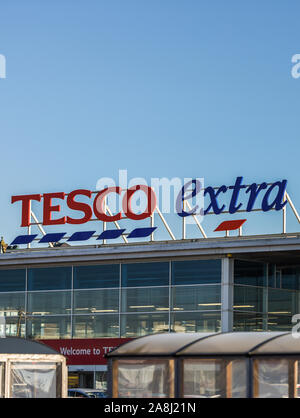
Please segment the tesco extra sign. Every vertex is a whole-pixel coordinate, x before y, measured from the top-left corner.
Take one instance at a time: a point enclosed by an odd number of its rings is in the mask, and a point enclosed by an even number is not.
[[[156,208],[157,204],[157,198],[154,188],[143,184],[139,184],[124,190],[120,187],[108,187],[102,190],[95,192],[85,189],[77,189],[67,194],[63,192],[11,196],[11,203],[20,202],[22,206],[21,227],[28,227],[30,223],[31,201],[39,202],[43,201],[43,225],[76,224],[84,224],[90,221],[93,215],[102,222],[114,222],[126,218],[138,221],[150,217]],[[219,187],[204,187],[198,179],[187,182],[178,192],[175,204],[177,214],[182,217],[198,214],[204,215],[211,213],[218,215],[226,211],[230,214],[234,214],[243,207],[244,211],[249,212],[253,210],[258,197],[262,197],[260,210],[267,212],[273,209],[277,211],[281,210],[287,203],[284,199],[287,184],[287,180],[282,180],[270,183],[263,182],[259,184],[255,183],[248,185],[243,184],[243,176],[238,176],[232,186],[223,185]],[[122,210],[115,214],[106,214],[105,200],[109,194],[119,195],[122,200]],[[132,207],[132,200],[135,194],[140,191],[145,195],[147,203],[145,210],[141,213],[135,213]],[[184,209],[183,201],[202,194],[207,203],[206,208],[195,205],[188,211]],[[65,201],[68,208],[82,215],[78,218],[61,214],[61,205],[53,203],[53,199]],[[222,197],[231,193],[230,202],[222,202]],[[89,204],[78,200],[82,196],[91,200]],[[240,191],[244,191],[244,198],[240,202]]]

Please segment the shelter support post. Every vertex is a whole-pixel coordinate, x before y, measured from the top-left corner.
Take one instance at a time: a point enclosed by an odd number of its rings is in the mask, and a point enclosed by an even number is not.
[[[289,375],[289,398],[298,398],[297,393],[298,373],[298,361],[294,359],[293,359],[289,361],[289,372],[288,377]]]
[[[113,360],[112,363],[112,376],[113,376],[112,380],[113,384],[112,389],[112,397],[114,398],[118,398],[118,360]]]

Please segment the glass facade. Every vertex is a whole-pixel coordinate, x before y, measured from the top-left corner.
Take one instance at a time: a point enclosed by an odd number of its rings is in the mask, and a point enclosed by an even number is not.
[[[15,270],[0,270],[0,314],[6,317],[6,335],[16,335],[39,339],[123,337],[136,337],[152,333],[176,331],[186,332],[209,331],[219,331],[221,327],[221,259],[216,260],[200,260],[135,263],[71,266],[40,268],[31,268]]]
[[[239,260],[234,260],[234,299],[233,310],[234,314],[233,327],[234,331],[291,331],[292,327],[292,316],[299,313],[300,305],[300,267],[281,267],[271,264]]]
[[[210,259],[208,260],[194,260],[70,266],[20,269],[0,269],[0,315],[6,318],[6,335],[16,335],[39,339],[76,338],[135,337],[161,332],[216,332],[221,330],[222,304],[222,259]],[[234,263],[233,302],[233,331],[292,331],[292,316],[300,312],[300,267],[280,267],[273,264],[235,259]]]

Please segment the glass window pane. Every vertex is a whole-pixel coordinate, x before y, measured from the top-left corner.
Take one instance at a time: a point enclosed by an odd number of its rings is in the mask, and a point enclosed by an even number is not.
[[[78,314],[81,313],[96,313],[119,312],[119,289],[103,289],[100,290],[74,291],[74,313]]]
[[[119,287],[120,265],[118,264],[114,264],[112,265],[104,265],[82,266],[74,266],[74,288],[77,289],[106,288],[110,288]]]
[[[122,289],[122,312],[137,312],[141,311],[145,312],[154,311],[169,311],[169,288],[160,287],[158,288],[142,288],[126,289]]]
[[[19,269],[15,270],[0,270],[0,292],[19,291],[25,291],[26,285],[26,270],[24,269]]]
[[[298,290],[299,288],[299,278],[300,274],[299,267],[295,267],[291,268],[285,268],[281,270],[281,287],[284,289]]]
[[[40,268],[28,269],[28,290],[55,290],[70,289],[71,287],[72,267],[56,267],[54,268]]]
[[[233,318],[233,330],[242,332],[243,331],[263,331],[267,330],[267,316],[265,315],[254,313],[256,312],[250,313],[242,313],[234,311]]]
[[[170,385],[169,360],[151,359],[142,359],[126,360],[120,359],[118,362],[118,398],[153,398],[157,397],[162,398],[168,398],[170,395]]]
[[[101,390],[105,393],[106,393],[107,389],[107,371],[96,371],[95,374],[95,379],[96,385],[95,383],[95,388]]]
[[[246,286],[234,285],[234,303],[233,308],[237,310],[254,311],[259,312],[263,312],[263,298],[264,292],[263,294],[264,288]]]
[[[282,331],[291,332],[292,322],[292,316],[290,315],[268,315],[268,331]]]
[[[277,289],[268,289],[268,310],[271,315],[273,314],[277,315],[278,314],[293,314],[298,313],[297,306],[298,297],[298,293],[292,291]]]
[[[173,313],[171,317],[171,327],[173,331],[178,332],[216,332],[220,330],[221,326],[221,312],[211,312],[207,313],[197,312],[192,313],[184,312],[179,312],[177,313]]]
[[[267,286],[267,264],[249,261],[238,260],[234,260],[234,280],[235,284],[240,284],[252,286]]]
[[[24,313],[25,309],[25,293],[21,292],[19,293],[14,293],[0,294],[0,316],[17,316],[20,314]]]
[[[64,314],[70,314],[71,310],[71,291],[63,291],[59,292],[28,292],[28,301],[27,314],[32,315],[41,315]]]
[[[172,285],[197,284],[204,284],[221,283],[221,260],[217,260],[198,260],[180,261],[172,262]]]
[[[27,338],[34,339],[62,339],[71,337],[71,316],[45,316],[41,317],[27,317],[26,330]]]
[[[121,337],[135,337],[150,334],[169,331],[169,315],[167,314],[121,314]]]
[[[183,397],[218,398],[225,397],[224,389],[222,383],[224,380],[222,364],[221,360],[195,360],[185,359],[183,369],[184,369],[183,384]]]
[[[257,382],[255,397],[262,398],[288,398],[288,378],[289,364],[288,360],[282,359],[269,359],[265,360],[256,360],[254,368],[254,378]]]
[[[9,317],[5,317],[5,332],[6,336],[22,337],[23,339],[25,336],[25,320],[23,315],[19,315],[21,316]]]
[[[91,338],[114,337],[119,337],[119,314],[104,314],[102,315],[96,315],[74,316],[73,321],[73,325],[74,329],[73,332],[74,338]]]
[[[173,305],[172,309],[177,311],[186,310],[216,310],[221,309],[221,285],[213,286],[208,285],[204,285],[200,286],[174,287],[172,289],[172,295]]]
[[[122,264],[122,286],[125,287],[154,286],[169,286],[169,263],[135,263],[133,264]]]

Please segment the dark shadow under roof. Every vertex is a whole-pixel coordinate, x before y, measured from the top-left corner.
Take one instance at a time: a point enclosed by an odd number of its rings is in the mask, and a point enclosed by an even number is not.
[[[42,343],[34,341],[16,337],[7,337],[5,338],[0,338],[0,354],[57,354],[61,354]]]
[[[117,348],[108,354],[107,357],[126,357],[149,356],[235,356],[277,355],[300,355],[300,338],[296,338],[291,333],[281,332],[231,332],[229,333],[170,333],[156,334],[138,338],[128,342]]]

